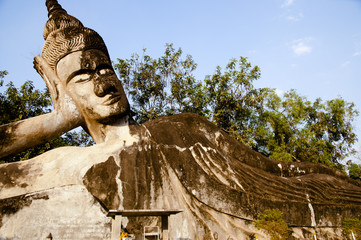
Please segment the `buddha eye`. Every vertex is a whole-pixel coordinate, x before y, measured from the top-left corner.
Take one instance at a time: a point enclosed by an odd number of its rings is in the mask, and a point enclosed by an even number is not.
[[[112,75],[114,73],[112,69],[106,68],[102,69],[99,70],[99,75]]]
[[[73,77],[72,80],[73,82],[78,83],[89,81],[91,78],[91,74],[87,73],[82,73],[84,74],[79,74]]]

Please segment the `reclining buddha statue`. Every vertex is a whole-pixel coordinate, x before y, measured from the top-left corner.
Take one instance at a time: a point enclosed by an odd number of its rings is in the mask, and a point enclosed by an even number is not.
[[[45,81],[55,106],[53,112],[6,125],[0,126],[0,157],[6,156],[54,138],[80,125],[91,135],[96,144],[89,147],[62,147],[51,150],[29,160],[0,165],[0,239],[44,239],[50,234],[55,239],[109,239],[111,220],[106,214],[109,209],[123,210],[132,209],[183,209],[181,213],[171,216],[169,223],[169,239],[251,239],[254,234],[268,240],[267,233],[254,227],[253,223],[259,213],[267,209],[278,209],[282,211],[286,222],[291,228],[290,236],[296,239],[304,239],[314,232],[326,239],[342,239],[342,220],[359,217],[361,213],[361,185],[344,174],[325,166],[310,163],[284,162],[270,159],[252,150],[231,137],[204,118],[195,114],[187,113],[161,118],[139,125],[130,117],[130,107],[121,83],[115,74],[105,42],[95,31],[86,27],[77,19],[66,12],[56,0],[47,0],[48,20],[44,29],[44,45],[41,56],[35,56],[34,67]],[[141,233],[144,225],[158,225],[157,218],[128,217],[123,219],[124,226],[132,233]]]

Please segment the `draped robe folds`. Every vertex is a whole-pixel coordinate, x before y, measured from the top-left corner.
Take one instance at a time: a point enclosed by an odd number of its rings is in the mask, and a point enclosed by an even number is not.
[[[129,125],[129,135],[121,139],[113,140],[87,148],[71,147],[58,148],[27,161],[0,165],[0,237],[26,236],[27,233],[34,231],[34,239],[43,237],[51,232],[54,239],[64,237],[67,227],[77,221],[88,225],[87,232],[97,231],[98,234],[86,239],[101,239],[109,235],[110,227],[110,219],[105,216],[108,209],[183,209],[183,212],[171,217],[169,224],[170,238],[215,239],[215,234],[224,238],[246,239],[256,233],[261,236],[266,234],[255,228],[252,223],[259,213],[267,209],[280,208],[288,225],[294,228],[326,229],[341,228],[343,219],[359,217],[361,213],[361,185],[344,174],[324,166],[310,163],[281,162],[267,158],[236,141],[204,118],[194,114],[187,113],[157,119],[141,125]],[[157,218],[129,218],[125,221],[129,231],[142,232],[141,226],[156,224]],[[78,229],[68,237],[87,237],[86,232]],[[43,217],[30,224],[25,224],[35,218],[33,214]],[[88,216],[88,222],[83,220],[84,214]],[[96,227],[101,223],[103,228]],[[78,218],[73,217],[78,213]]]

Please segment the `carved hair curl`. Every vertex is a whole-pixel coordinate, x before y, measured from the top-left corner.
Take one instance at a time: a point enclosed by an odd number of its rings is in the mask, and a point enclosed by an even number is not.
[[[68,54],[77,51],[82,51],[90,49],[96,49],[105,53],[110,60],[107,49],[103,40],[99,34],[93,30],[85,27],[83,25],[79,20],[69,14],[54,0],[48,0],[46,3],[49,13],[49,19],[45,25],[43,33],[45,41],[42,52],[42,56],[48,63],[53,70],[59,60]]]

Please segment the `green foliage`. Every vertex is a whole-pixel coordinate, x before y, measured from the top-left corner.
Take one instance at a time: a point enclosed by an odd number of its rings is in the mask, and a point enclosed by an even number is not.
[[[240,56],[240,59],[231,59],[224,71],[218,66],[214,74],[205,78],[205,86],[210,112],[209,118],[225,131],[240,141],[252,147],[254,137],[255,110],[260,107],[257,98],[257,92],[253,86],[253,81],[257,80],[260,76],[260,69],[256,66],[253,68],[246,58]]]
[[[196,65],[189,54],[185,59],[181,59],[182,49],[175,50],[172,44],[167,44],[165,51],[163,56],[157,59],[152,59],[146,52],[144,48],[142,58],[135,53],[129,60],[118,59],[118,62],[114,66],[117,71],[125,89],[131,101],[132,111],[136,113],[135,118],[138,122],[142,123],[161,116],[176,114],[182,112],[194,112],[204,116],[208,112],[204,90],[201,83],[196,82],[192,72],[196,69]]]
[[[49,93],[47,90],[42,91],[35,89],[33,83],[30,81],[26,81],[20,88],[16,88],[12,82],[10,82],[6,85],[6,89],[2,92],[0,92],[0,125],[9,123],[40,115],[51,111],[51,101]],[[82,146],[92,144],[92,141],[88,135],[84,132],[79,133],[74,131],[65,134],[60,137],[22,152],[14,156],[11,156],[0,159],[0,163],[25,160],[36,156],[56,147],[72,145]],[[1,71],[1,82],[3,78],[8,72],[5,71]]]
[[[351,230],[356,236],[356,239],[360,239],[361,237],[361,220],[357,218],[352,219],[348,218],[346,219],[344,219],[343,224],[342,222],[343,227],[346,232],[346,234],[351,234]]]
[[[278,209],[266,209],[264,212],[259,214],[257,219],[254,223],[255,227],[266,230],[270,235],[272,240],[278,240],[287,239],[289,234],[289,229],[287,224],[284,220],[283,217],[283,213]]]
[[[344,100],[339,98],[324,102],[320,98],[312,102],[299,95],[293,90],[286,92],[282,98],[276,95],[274,90],[268,89],[264,106],[258,114],[260,120],[258,126],[258,133],[264,141],[257,141],[254,148],[274,159],[290,161],[306,161],[325,164],[331,167],[341,168],[339,161],[353,152],[352,146],[357,140],[352,124],[358,113],[353,103],[349,103]]]
[[[183,60],[181,49],[175,50],[172,44],[167,44],[164,55],[156,59],[151,58],[144,49],[142,58],[136,54],[129,59],[119,59],[115,66],[128,94],[136,120],[141,123],[162,116],[185,112],[193,112],[206,117],[236,139],[257,151],[271,158],[283,161],[303,161],[321,163],[332,167],[341,169],[340,161],[354,151],[352,146],[357,140],[352,124],[358,113],[353,103],[347,102],[340,97],[326,102],[319,99],[311,101],[291,90],[279,96],[275,89],[267,88],[256,89],[253,84],[261,75],[259,67],[251,65],[247,58],[231,59],[224,69],[218,66],[213,74],[206,76],[205,81],[198,81],[194,78],[193,73],[197,65],[189,54]]]
[[[350,161],[348,163],[347,161],[347,166],[348,174],[352,179],[360,181],[361,179],[361,164],[356,164]]]
[[[3,81],[4,77],[9,73],[6,71],[0,71],[0,87],[4,86],[3,85]]]
[[[1,116],[0,121],[0,125],[21,120],[39,115],[50,111],[51,102],[49,92],[47,91],[42,92],[42,91],[34,89],[34,84],[30,81],[26,81],[18,90],[11,81],[6,86],[7,88],[4,93],[0,95],[0,102],[1,100],[0,111]]]

